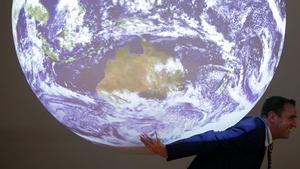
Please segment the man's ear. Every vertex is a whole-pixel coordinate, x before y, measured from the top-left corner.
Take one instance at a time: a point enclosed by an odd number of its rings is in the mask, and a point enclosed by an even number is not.
[[[272,123],[276,121],[275,120],[279,117],[278,116],[274,111],[270,111],[268,114],[268,121]]]

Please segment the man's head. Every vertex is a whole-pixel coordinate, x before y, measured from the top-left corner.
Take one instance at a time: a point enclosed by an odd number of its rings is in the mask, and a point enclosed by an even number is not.
[[[297,126],[297,119],[296,104],[295,100],[291,99],[289,99],[279,96],[272,96],[266,100],[262,108],[261,116],[265,118],[270,129],[272,134],[273,139],[284,138],[288,138],[290,133],[291,129]]]

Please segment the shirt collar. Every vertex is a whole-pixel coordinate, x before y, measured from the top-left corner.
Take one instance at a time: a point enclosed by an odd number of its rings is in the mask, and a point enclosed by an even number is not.
[[[268,126],[266,124],[266,130],[265,145],[266,147],[270,145],[271,143],[272,145],[272,135],[270,130]]]
[[[272,134],[269,127],[268,126],[265,118],[261,118],[262,120],[265,124],[266,128],[265,127],[266,132],[264,133],[266,133],[265,140],[265,145],[266,147],[270,145],[271,143],[272,145],[272,139],[273,141],[272,136]]]

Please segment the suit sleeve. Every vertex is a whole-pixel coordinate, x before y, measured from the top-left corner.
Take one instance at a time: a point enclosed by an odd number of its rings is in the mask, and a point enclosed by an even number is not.
[[[202,134],[196,135],[186,139],[180,140],[176,142],[166,145],[167,153],[168,154],[167,161],[198,154],[196,155],[204,155],[210,153],[226,152],[233,153],[244,151],[252,151],[260,146],[264,143],[265,135],[265,128],[263,122],[255,120],[257,121],[242,124],[238,124],[224,131],[219,132],[211,131],[206,132]]]

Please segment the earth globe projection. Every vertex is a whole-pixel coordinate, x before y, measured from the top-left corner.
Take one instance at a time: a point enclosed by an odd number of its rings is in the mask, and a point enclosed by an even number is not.
[[[79,136],[97,144],[116,147],[140,147],[139,134],[146,133],[152,135],[156,132],[165,144],[210,130],[223,130],[235,124],[249,112],[264,93],[272,78],[279,62],[283,47],[286,24],[285,1],[279,0],[131,0],[14,0],[12,8],[12,25],[14,42],[18,59],[27,81],[37,97],[44,106],[57,120]]]

